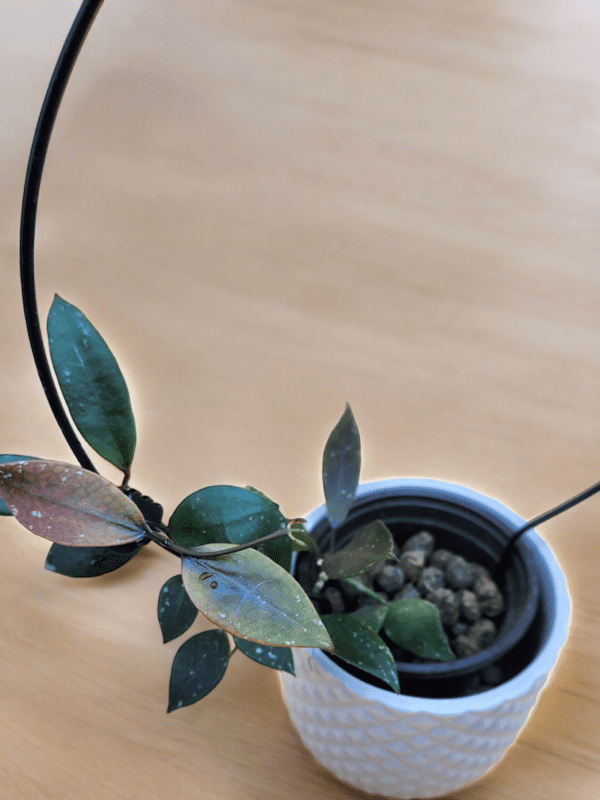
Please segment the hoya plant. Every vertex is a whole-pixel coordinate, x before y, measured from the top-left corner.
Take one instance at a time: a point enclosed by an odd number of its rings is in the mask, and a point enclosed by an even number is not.
[[[143,546],[154,543],[179,559],[180,569],[158,591],[158,619],[165,643],[186,633],[200,611],[217,627],[191,636],[179,647],[172,666],[168,711],[199,701],[219,683],[235,650],[271,668],[293,672],[292,646],[324,648],[386,681],[394,690],[400,691],[393,656],[377,633],[384,621],[394,640],[421,655],[424,641],[430,658],[454,658],[445,643],[436,608],[426,601],[406,600],[366,609],[361,615],[333,614],[319,616],[311,600],[290,573],[293,549],[313,549],[321,572],[314,592],[318,592],[327,578],[341,579],[370,590],[354,580],[382,561],[395,558],[391,533],[379,520],[357,531],[349,545],[337,550],[332,536],[328,552],[323,554],[304,526],[304,520],[284,518],[278,505],[255,488],[219,485],[202,488],[183,499],[165,524],[161,506],[129,486],[136,444],[136,426],[126,382],[111,350],[87,317],[76,307],[56,295],[48,316],[47,331],[52,365],[66,405],[81,436],[97,454],[124,473],[119,486],[94,471],[77,465],[10,453],[0,456],[0,514],[11,515],[29,531],[52,542],[45,568],[70,577],[89,578],[115,570],[137,556]],[[323,456],[323,484],[330,523],[334,532],[345,520],[354,498],[360,471],[360,436],[349,405],[328,439]]]
[[[454,658],[443,633],[437,608],[426,600],[415,598],[385,602],[359,578],[380,563],[395,558],[392,534],[380,520],[356,531],[350,542],[338,548],[335,533],[349,516],[360,474],[360,434],[348,406],[326,443],[323,459],[323,487],[332,534],[325,553],[308,533],[301,518],[285,518],[278,505],[255,488],[223,485],[202,488],[182,500],[166,523],[161,506],[129,485],[136,446],[136,428],[128,388],[111,350],[85,315],[68,301],[56,296],[48,315],[47,330],[52,368],[48,360],[38,315],[34,273],[35,227],[40,186],[51,132],[73,66],[102,0],[83,0],[52,75],[35,132],[26,175],[21,217],[20,252],[22,293],[27,330],[37,370],[51,408],[78,465],[15,454],[0,455],[0,514],[11,515],[29,531],[52,542],[46,561],[47,570],[76,578],[91,578],[120,568],[149,544],[163,548],[179,562],[176,572],[158,591],[158,619],[165,643],[187,633],[199,611],[216,627],[188,637],[176,652],[171,672],[168,711],[197,702],[220,682],[235,651],[271,668],[293,673],[292,647],[319,647],[386,682],[393,691],[400,691],[393,655],[379,633],[383,628],[387,639],[425,659],[449,660]],[[371,596],[372,604],[351,613],[319,615],[313,603],[329,579]],[[293,550],[311,550],[320,573],[307,595],[291,573]],[[600,483],[531,521],[514,533],[505,551],[523,532],[600,491]],[[78,438],[75,427],[92,450],[124,474],[120,486],[101,476]]]

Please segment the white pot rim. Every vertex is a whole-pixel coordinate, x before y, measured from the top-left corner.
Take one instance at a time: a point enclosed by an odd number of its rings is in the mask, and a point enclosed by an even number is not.
[[[510,697],[526,694],[551,670],[567,638],[571,613],[570,597],[564,576],[550,548],[533,528],[521,536],[534,555],[541,578],[541,592],[549,607],[550,629],[536,656],[528,666],[512,679],[496,687],[464,698],[436,699],[399,695],[373,686],[354,677],[332,661],[322,650],[311,650],[311,654],[323,670],[344,683],[357,697],[383,703],[391,709],[430,713],[440,716],[452,716],[466,711],[484,711],[496,708]],[[421,492],[452,501],[458,501],[481,513],[482,509],[515,531],[524,524],[525,520],[498,501],[462,485],[427,478],[393,478],[364,483],[358,486],[355,499],[366,499],[383,494],[405,494]],[[307,515],[307,528],[311,530],[327,515],[324,503]]]

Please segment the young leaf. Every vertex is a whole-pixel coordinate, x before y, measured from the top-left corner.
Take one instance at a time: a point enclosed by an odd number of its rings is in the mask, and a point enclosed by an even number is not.
[[[393,538],[387,526],[381,520],[375,520],[357,531],[350,543],[346,547],[331,553],[324,555],[322,568],[330,578],[335,579],[353,577],[366,572],[381,562],[387,559],[395,558],[393,550],[394,544]]]
[[[97,577],[115,570],[119,568],[132,559],[140,550],[143,545],[138,541],[128,544],[111,547],[79,547],[67,546],[55,543],[51,547],[46,558],[45,569],[73,578],[84,578]]]
[[[50,353],[56,376],[73,421],[83,437],[97,453],[118,468],[126,472],[131,465],[136,443],[136,429],[127,386],[114,356],[101,336],[79,309],[55,295],[47,323]]]
[[[292,652],[290,648],[286,647],[270,647],[233,636],[235,643],[240,651],[246,656],[260,664],[295,675]]]
[[[198,610],[189,598],[183,584],[181,575],[175,575],[166,582],[160,590],[158,604],[158,617],[164,643],[176,638],[184,633],[190,627],[197,617]]]
[[[20,455],[8,454],[2,454],[0,457],[0,464],[17,461],[26,461],[35,460],[34,457]],[[0,499],[0,515],[7,516],[11,516],[11,512],[7,505]]]
[[[192,601],[210,621],[236,636],[267,645],[330,648],[331,641],[310,600],[292,576],[266,556],[251,548],[218,558],[203,559],[186,556],[182,558],[182,577],[187,593]],[[210,544],[202,548],[214,552],[228,548],[228,544]]]
[[[385,643],[375,632],[352,615],[346,614],[329,614],[322,617],[323,622],[329,633],[334,645],[334,655],[376,677],[385,682],[396,692],[400,691],[398,676],[393,655]]]
[[[167,712],[195,703],[212,691],[222,678],[227,668],[229,657],[229,645],[226,634],[220,630],[210,630],[196,634],[182,644],[175,656],[172,667],[169,690],[169,700]]]
[[[261,494],[237,486],[219,485],[204,488],[186,497],[175,510],[169,522],[170,535],[174,542],[183,547],[189,548],[217,542],[223,543],[242,544],[285,527],[285,519],[279,510],[279,506]]]
[[[351,616],[361,622],[374,632],[378,633],[383,625],[387,612],[387,605],[365,605],[352,612]]]
[[[311,550],[319,559],[321,556],[321,551],[314,539],[307,531],[305,525],[305,520],[301,519],[289,520],[287,526],[289,540],[292,542],[293,550],[297,552]]]
[[[342,416],[330,435],[326,444],[323,456],[322,475],[328,518],[332,527],[336,529],[343,523],[352,505],[359,479],[361,461],[359,432],[349,404],[346,404],[346,408]]]
[[[443,661],[449,661],[456,658],[450,648],[441,624],[438,608],[430,602],[419,598],[408,598],[396,600],[388,604],[386,617],[383,625],[386,635],[393,641],[422,658]]]
[[[82,547],[105,547],[139,541],[145,537],[144,520],[137,506],[114,485],[100,475],[66,463],[44,460],[34,460],[0,464],[0,495],[19,523],[35,534],[60,544]]]

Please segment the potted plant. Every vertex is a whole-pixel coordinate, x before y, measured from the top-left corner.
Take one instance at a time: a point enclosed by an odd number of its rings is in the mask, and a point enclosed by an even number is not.
[[[218,684],[234,651],[280,671],[286,704],[303,740],[319,760],[341,778],[361,788],[392,797],[434,797],[473,781],[503,754],[528,714],[566,637],[570,601],[556,560],[531,527],[599,490],[600,484],[528,524],[499,504],[462,487],[421,480],[386,481],[359,486],[360,438],[349,406],[325,446],[323,476],[326,504],[302,519],[285,519],[277,504],[252,487],[210,486],[186,496],[165,524],[161,506],[129,485],[136,441],[135,422],[125,381],[108,345],[79,309],[56,296],[48,317],[48,337],[53,370],[74,425],[92,449],[124,473],[120,486],[101,478],[65,412],[43,344],[36,302],[33,260],[37,198],[52,125],[76,57],[101,0],[84,0],[52,76],[34,139],[25,186],[21,233],[21,271],[25,312],[32,351],[51,407],[79,465],[11,454],[0,456],[0,497],[5,503],[2,513],[11,514],[30,531],[53,542],[46,563],[47,569],[81,578],[116,570],[152,542],[181,560],[180,570],[159,590],[158,615],[165,642],[185,634],[200,610],[217,627],[186,639],[175,656],[171,676],[168,711],[196,702]],[[497,631],[479,624],[479,652],[469,653],[470,626],[451,640],[442,620],[452,602],[466,608],[465,592],[473,595],[480,606],[472,625],[481,619],[486,590],[472,591],[480,578],[496,601]],[[463,588],[440,585],[430,546],[403,551],[409,540],[423,532],[472,570]],[[406,573],[404,582],[421,596],[398,596],[384,587],[383,569],[398,564]]]
[[[570,604],[565,579],[549,548],[528,524],[503,505],[466,487],[425,479],[392,479],[357,485],[343,465],[338,465],[336,485],[355,500],[340,516],[335,498],[308,514],[307,525],[314,538],[327,550],[334,535],[351,550],[353,540],[375,520],[384,521],[392,532],[401,562],[414,567],[415,551],[422,547],[420,564],[404,586],[405,598],[387,600],[402,584],[387,583],[393,576],[393,562],[389,562],[391,575],[375,576],[374,586],[391,591],[375,593],[368,581],[362,588],[339,573],[353,591],[345,599],[345,613],[322,615],[335,644],[334,655],[314,650],[294,651],[295,678],[281,673],[282,693],[292,720],[302,740],[318,761],[341,779],[365,791],[393,798],[433,798],[466,786],[496,764],[523,727],[568,635]],[[490,623],[481,612],[495,592],[490,591],[490,573],[496,578],[506,600],[505,607],[497,598],[487,606],[498,625],[488,645],[472,651],[460,625],[489,634]],[[334,552],[314,560],[303,554],[296,557],[295,573],[303,585],[310,586],[320,566],[340,568]],[[456,625],[448,599],[479,593],[481,608],[467,607]],[[437,595],[425,588],[429,600],[410,597],[417,586],[445,571],[442,590]],[[387,665],[388,654],[375,644],[379,634],[401,655],[393,659],[395,671]],[[334,430],[324,454],[324,485],[327,498],[328,453],[336,434]],[[462,573],[447,558],[448,547],[468,569]],[[455,628],[454,655],[445,651],[451,629]],[[445,614],[443,642],[435,636]],[[324,590],[316,603],[328,610]],[[446,570],[425,565],[445,562]],[[333,445],[334,453],[342,450],[340,439]],[[341,621],[354,619],[354,629]]]

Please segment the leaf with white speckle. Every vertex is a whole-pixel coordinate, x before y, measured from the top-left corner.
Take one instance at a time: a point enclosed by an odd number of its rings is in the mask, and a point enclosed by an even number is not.
[[[8,454],[2,454],[0,457],[0,464],[3,463],[18,461],[26,461],[35,460],[35,457],[26,456],[22,455]],[[0,515],[7,516],[11,516],[11,512],[7,505],[0,499]]]
[[[157,612],[164,643],[176,638],[188,630],[197,617],[198,610],[189,598],[182,581],[182,576],[178,574],[169,579],[162,587],[159,593],[158,607]]]
[[[337,579],[353,577],[365,573],[384,560],[395,558],[393,550],[394,544],[392,534],[384,523],[380,520],[376,520],[361,528],[356,532],[351,541],[346,547],[324,556],[322,568],[330,578]]]
[[[359,479],[361,460],[361,451],[359,431],[349,404],[346,404],[346,408],[342,416],[330,435],[324,449],[322,467],[322,478],[327,510],[327,515],[332,527],[336,529],[343,523],[353,503],[355,494]]]
[[[260,664],[295,675],[293,658],[291,648],[283,647],[270,647],[233,636],[235,643],[240,651],[249,658]]]
[[[182,558],[182,577],[187,593],[192,601],[209,620],[236,636],[272,646],[292,646],[331,649],[331,641],[312,603],[296,580],[286,571],[266,556],[253,549],[248,549],[217,558],[204,559],[187,556]],[[215,552],[228,548],[228,544],[216,543],[204,546],[203,551]]]
[[[363,605],[353,612],[351,612],[351,616],[364,624],[377,634],[380,630],[387,614],[387,605]]]
[[[0,463],[0,495],[17,521],[33,533],[63,545],[87,547],[120,545],[142,540],[145,536],[144,519],[139,509],[118,487],[99,475],[67,463],[43,460]]]
[[[48,340],[51,358],[58,381],[73,421],[88,444],[101,456],[120,469],[126,471],[131,466],[136,444],[136,428],[128,390],[123,376],[115,358],[103,338],[80,310],[56,294],[47,321]]]
[[[168,712],[193,704],[208,694],[221,680],[226,670],[229,659],[229,645],[226,634],[220,630],[208,630],[195,635],[183,643],[175,655],[170,678]]]
[[[169,524],[170,534],[173,541],[182,547],[191,548],[214,542],[230,542],[234,544],[243,544],[286,527],[285,519],[279,510],[279,506],[261,493],[236,486],[226,485],[218,485],[203,488],[186,497],[178,506],[171,517]]]
[[[370,628],[358,619],[350,614],[329,614],[322,617],[324,623],[334,644],[334,655],[354,666],[378,678],[388,684],[397,694],[400,690],[398,676],[393,655],[383,640]]]

